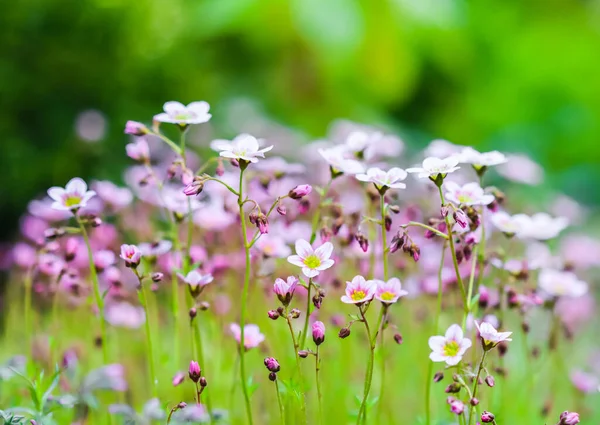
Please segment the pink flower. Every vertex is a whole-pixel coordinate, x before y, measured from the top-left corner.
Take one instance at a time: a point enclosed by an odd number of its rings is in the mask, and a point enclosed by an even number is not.
[[[169,101],[164,104],[163,108],[164,112],[154,116],[154,121],[177,124],[181,125],[198,124],[204,123],[209,121],[212,115],[208,112],[210,108],[209,104],[204,101],[198,101],[190,103],[186,106],[176,101]]]
[[[134,160],[141,162],[148,162],[150,158],[150,152],[148,144],[144,138],[139,138],[134,142],[126,145],[126,150],[127,156]]]
[[[452,181],[449,181],[444,183],[445,188],[447,191],[445,195],[445,199],[458,205],[460,204],[469,206],[480,205],[488,205],[494,201],[494,196],[490,194],[486,194],[480,185],[476,182],[468,183],[462,186]]]
[[[288,305],[292,298],[298,283],[298,279],[294,276],[289,276],[285,282],[282,278],[277,278],[274,284],[273,289],[275,293],[279,299],[284,305]]]
[[[144,308],[135,306],[126,302],[119,302],[117,303],[112,303],[107,305],[105,309],[105,320],[113,326],[131,329],[136,329],[142,326],[145,322],[146,318]]]
[[[374,280],[377,286],[375,294],[375,298],[385,304],[391,304],[397,302],[399,298],[408,294],[408,292],[402,289],[401,281],[397,278],[390,278],[387,282],[380,280]]]
[[[506,341],[512,341],[510,337],[512,334],[512,332],[498,332],[490,323],[486,322],[479,323],[475,322],[478,331],[484,347],[484,349],[488,350],[494,347],[501,342]]]
[[[134,245],[123,244],[121,247],[121,252],[120,256],[125,262],[127,267],[131,267],[134,268],[138,266],[141,260],[142,254],[138,247]]]
[[[449,402],[450,406],[451,412],[457,415],[459,415],[463,414],[464,410],[464,404],[461,400],[453,399]]]
[[[560,421],[558,425],[575,425],[580,423],[580,421],[579,414],[575,412],[571,412],[565,411],[560,416]]]
[[[321,272],[333,266],[334,260],[330,259],[333,249],[333,245],[329,242],[324,243],[323,245],[316,249],[314,249],[306,240],[300,239],[295,243],[296,255],[288,256],[288,262],[294,265],[301,267],[304,275],[310,278],[317,276]]]
[[[258,326],[254,324],[247,324],[244,328],[244,348],[248,350],[256,347],[265,340],[265,336],[261,333]],[[230,330],[238,344],[242,343],[241,342],[241,330],[240,325],[236,323],[232,323],[230,326]]]
[[[596,393],[599,389],[600,380],[595,376],[591,374],[585,372],[581,370],[573,370],[570,375],[571,381],[577,390],[581,391],[583,393]]]
[[[429,347],[431,348],[432,352],[429,357],[433,362],[446,362],[446,365],[453,366],[459,363],[467,349],[471,347],[472,344],[470,339],[465,338],[461,326],[454,324],[449,327],[444,336],[433,336],[429,338]]]
[[[191,361],[189,367],[188,371],[188,375],[192,381],[196,383],[200,380],[201,376],[201,369],[199,365],[196,361]]]
[[[376,292],[377,286],[374,280],[366,281],[363,276],[357,275],[351,281],[347,281],[346,284],[345,294],[341,298],[342,302],[350,304],[360,304],[372,300]]]
[[[322,321],[317,321],[313,323],[312,328],[312,334],[314,343],[318,346],[319,345],[324,342],[325,338],[325,326]]]
[[[48,194],[54,201],[52,205],[53,209],[68,211],[75,211],[86,206],[88,201],[94,196],[96,195],[96,192],[87,190],[87,184],[80,178],[77,177],[70,180],[67,184],[65,188],[55,187],[48,188]]]

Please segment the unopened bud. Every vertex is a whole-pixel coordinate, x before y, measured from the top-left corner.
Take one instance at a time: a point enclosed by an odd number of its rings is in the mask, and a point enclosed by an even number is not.
[[[400,333],[396,333],[394,336],[394,338],[395,342],[399,345],[403,343],[403,338],[401,334]]]
[[[278,204],[277,208],[277,212],[281,215],[284,216],[287,214],[287,210],[285,206],[282,204]]]
[[[189,311],[189,317],[192,319],[196,317],[197,315],[197,309],[195,307],[191,307]]]
[[[464,211],[460,210],[462,209],[458,209],[454,212],[453,217],[455,221],[460,227],[464,229],[468,226],[468,218]]]
[[[268,357],[264,359],[264,364],[267,369],[271,372],[279,372],[280,368],[280,365],[276,359],[272,357]]]
[[[471,406],[477,406],[479,404],[479,400],[476,398],[471,398],[469,402]]]
[[[312,189],[313,188],[309,185],[299,185],[289,191],[288,196],[293,199],[297,200],[302,198],[306,196],[311,193]]]
[[[276,320],[280,317],[279,313],[275,310],[269,310],[268,313],[268,317],[272,320]]]
[[[345,327],[341,329],[338,334],[339,338],[343,339],[347,338],[350,334],[351,332],[349,328],[347,327]]]
[[[203,301],[198,304],[198,308],[202,311],[206,311],[210,308],[210,304],[206,301]]]
[[[558,425],[575,425],[580,423],[580,421],[579,414],[575,412],[570,412],[566,411],[560,414],[560,421]]]
[[[392,220],[390,216],[388,215],[386,215],[384,219],[385,229],[389,232],[391,228],[392,222]]]
[[[301,199],[298,206],[298,210],[300,214],[307,214],[310,208],[310,202],[306,199]]]
[[[191,361],[189,367],[188,371],[188,375],[191,380],[196,383],[200,380],[201,376],[201,370],[199,364],[195,361]]]
[[[362,232],[360,232],[360,231],[356,233],[355,237],[359,245],[363,252],[367,252],[368,251],[369,243],[367,239]]]
[[[300,315],[301,313],[299,309],[295,308],[293,309],[292,309],[290,313],[290,317],[293,319],[297,319]]]
[[[395,214],[398,214],[400,211],[400,207],[397,205],[389,205],[388,210]]]
[[[177,405],[178,409],[183,409],[187,407],[187,403],[182,401]]]
[[[267,216],[263,213],[262,212],[258,214],[256,222],[256,226],[258,227],[260,234],[264,234],[268,233],[269,226],[269,222]]]
[[[225,170],[223,162],[220,158],[218,161],[218,163],[215,172],[216,175],[218,176],[222,176],[225,174]]]
[[[495,383],[495,380],[493,376],[491,375],[487,375],[485,379],[485,383],[490,387],[494,387]]]
[[[205,377],[203,376],[202,376],[199,381],[200,386],[203,387],[203,388],[207,386],[207,381]]]
[[[437,383],[443,380],[444,376],[443,372],[436,372],[433,378],[433,380],[436,384]]]
[[[448,393],[457,393],[460,391],[461,387],[461,385],[455,382],[452,383],[446,387],[445,392]]]
[[[274,372],[270,372],[269,375],[269,380],[273,382],[275,382],[277,378],[277,374]]]
[[[300,358],[304,358],[308,357],[309,353],[308,351],[304,350],[300,350],[299,352],[298,350],[298,355]]]
[[[495,419],[495,417],[492,413],[487,411],[483,411],[481,415],[481,419],[482,423],[493,423]]]
[[[164,274],[159,272],[158,272],[151,274],[151,278],[153,282],[158,283],[162,281],[164,277]]]

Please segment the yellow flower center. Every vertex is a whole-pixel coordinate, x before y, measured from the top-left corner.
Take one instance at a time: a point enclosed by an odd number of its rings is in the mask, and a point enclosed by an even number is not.
[[[360,290],[357,290],[353,292],[351,296],[352,300],[357,301],[361,300],[365,298],[366,294],[365,292]]]
[[[457,355],[460,349],[460,347],[457,341],[449,341],[444,345],[443,350],[444,355],[449,357],[453,357]]]
[[[381,300],[388,301],[390,301],[394,299],[395,298],[395,294],[388,291],[386,291],[380,295]]]
[[[472,197],[467,194],[463,194],[465,193],[461,194],[458,197],[459,202],[465,204],[469,203],[473,201]]]
[[[77,205],[80,204],[81,201],[81,197],[74,195],[76,196],[70,196],[66,198],[64,202],[66,207],[72,207]]]
[[[310,255],[304,259],[304,263],[307,267],[311,269],[315,269],[321,265],[321,261],[318,256],[314,255],[316,254],[312,254]]]

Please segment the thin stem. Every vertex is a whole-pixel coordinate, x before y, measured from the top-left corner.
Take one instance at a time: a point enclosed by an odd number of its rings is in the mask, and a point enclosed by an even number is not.
[[[468,315],[469,311],[469,307],[466,293],[463,281],[460,272],[457,259],[451,224],[449,219],[447,215],[444,217],[447,230],[447,234],[455,272],[458,285],[460,289],[463,301],[463,306],[464,314]],[[445,204],[445,200],[442,189],[441,184],[438,188],[442,206],[446,205]]]
[[[479,382],[480,376],[483,369],[483,365],[487,354],[487,350],[484,349],[481,360],[479,364],[478,369],[475,380],[474,381],[472,393],[472,398],[476,398]],[[471,406],[470,411],[468,424],[470,425],[472,423],[475,411],[475,406]]]
[[[180,147],[179,147],[171,140],[159,132],[152,132],[150,133],[158,137],[162,140],[177,154],[183,154]]]
[[[443,280],[442,278],[445,260],[446,244],[444,244],[441,255],[440,264],[438,270],[438,289],[436,307],[436,311],[433,328],[430,335],[437,335],[442,307]],[[433,375],[433,362],[429,361],[429,365],[426,386],[425,404],[426,414],[425,412],[426,418],[425,425],[430,425],[431,421],[431,405],[430,401],[431,395],[431,390]]]
[[[282,402],[277,379],[276,378],[275,383],[276,390],[278,402],[280,413],[281,420],[284,425],[285,425],[285,417],[284,410]]]
[[[291,321],[286,308],[285,315],[286,313],[286,319],[292,340],[296,362],[298,377],[299,381],[302,387],[304,380],[301,365],[300,358],[298,353],[299,347],[294,330],[293,329]],[[301,407],[304,418],[306,419],[306,400],[305,395],[303,390],[302,392],[303,399]]]
[[[239,212],[242,230],[242,237],[245,254],[245,272],[241,303],[240,324],[240,376],[245,402],[246,412],[248,423],[252,425],[253,423],[252,413],[249,392],[247,387],[244,356],[245,354],[245,333],[246,307],[249,289],[251,265],[250,254],[250,248],[247,239],[247,226],[243,206],[243,193],[244,173],[245,167],[241,165],[240,170],[238,200]]]
[[[104,301],[99,288],[99,284],[93,256],[93,252],[91,246],[87,232],[84,225],[79,216],[75,215],[75,217],[79,226],[87,249],[90,273],[90,276],[92,281],[95,300],[98,311],[100,322],[101,343],[103,355],[104,364],[109,364],[108,345],[106,330],[106,324],[104,318]]]
[[[31,359],[31,355],[32,347],[31,343],[32,335],[32,320],[31,316],[32,308],[32,288],[33,266],[27,270],[24,281],[25,290],[24,305],[25,338],[26,343],[29,356],[29,359]]]
[[[308,330],[308,325],[310,316],[311,296],[311,289],[313,285],[312,282],[312,278],[309,278],[308,286],[307,291],[307,301],[305,319],[301,336],[300,345],[300,349],[305,349],[306,337]]]
[[[484,271],[486,254],[485,255],[486,241],[485,222],[485,218],[484,214],[486,207],[482,205],[481,210],[481,220],[480,224],[481,230],[481,239],[479,244],[480,248],[478,252],[478,261],[479,265],[478,269],[477,286],[478,288],[481,283],[483,276]],[[481,188],[483,188],[483,183],[484,173],[479,173],[479,183]]]
[[[366,373],[364,391],[363,398],[356,422],[359,425],[363,416],[364,416],[366,422],[366,405],[371,386],[374,366],[374,362],[376,342],[378,331],[383,318],[385,307],[382,305],[377,324],[375,334],[372,336],[368,322],[365,316],[363,308],[359,307],[360,314],[365,327],[370,345],[370,355]]]
[[[441,232],[439,230],[425,224],[418,222],[410,221],[410,222],[401,226],[402,227],[404,228],[412,226],[416,227],[420,227],[430,231],[441,237],[445,239],[448,239],[448,235]]]
[[[310,240],[310,244],[314,243],[315,239],[316,239],[317,229],[320,221],[323,199],[326,199],[328,193],[333,180],[331,177],[326,185],[323,189],[323,194],[320,200],[312,220],[312,230]]]
[[[473,292],[473,288],[475,273],[479,248],[477,245],[473,254],[469,280],[468,287],[467,299],[468,305],[468,310],[470,313],[471,307],[471,301]],[[467,314],[469,313],[463,314],[463,320],[462,324],[463,330],[466,326]]]
[[[143,278],[135,268],[133,268],[134,273],[138,279],[139,287],[140,300],[143,305],[146,318],[145,323],[146,343],[147,345],[149,369],[153,397],[157,397],[157,383],[155,369],[154,354],[152,342],[150,322],[150,312],[145,285],[143,283]]]
[[[387,243],[387,233],[385,221],[386,215],[385,200],[385,196],[382,194],[380,198],[381,225],[382,242],[383,268],[383,277],[384,281],[387,281],[388,275],[388,263],[387,248],[388,250]]]
[[[320,367],[320,359],[319,346],[318,344],[316,348],[315,361],[315,375],[317,390],[318,399],[319,413],[319,423],[322,423],[322,395],[320,381],[319,377]]]
[[[197,350],[197,357],[199,362],[203,369],[207,368],[204,357],[203,348],[202,337],[200,328],[199,323],[194,323],[198,320],[191,321],[191,325],[194,329],[194,335],[195,343]],[[209,418],[210,423],[212,423],[212,409],[210,397],[210,393],[207,393],[205,397],[205,402],[207,411]]]
[[[381,329],[380,343],[381,371],[381,378],[378,410],[377,415],[379,424],[382,411],[385,404],[383,400],[385,387],[386,367],[386,361],[384,347],[385,316],[387,315],[387,308],[382,321],[383,325]],[[381,225],[383,266],[383,280],[387,281],[388,277],[387,232],[385,221],[386,216],[385,205],[385,198],[384,194],[381,193],[380,200]]]

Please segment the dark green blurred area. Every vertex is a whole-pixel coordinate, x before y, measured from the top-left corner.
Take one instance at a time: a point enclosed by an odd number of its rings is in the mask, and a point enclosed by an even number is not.
[[[479,148],[526,152],[548,169],[548,184],[588,204],[600,204],[600,130],[600,1],[566,0],[531,1],[377,0],[26,0],[3,2],[0,17],[0,100],[2,237],[10,236],[28,200],[52,185],[63,184],[73,176],[118,178],[125,163],[123,125],[127,119],[149,122],[167,100],[207,100],[212,106],[216,127],[220,129],[219,112],[231,99],[250,98],[268,118],[291,127],[308,138],[324,136],[332,119],[341,118],[385,126],[400,133],[410,145],[419,146],[435,136]],[[77,115],[88,108],[101,111],[108,120],[107,132],[99,143],[81,142],[74,129]]]

